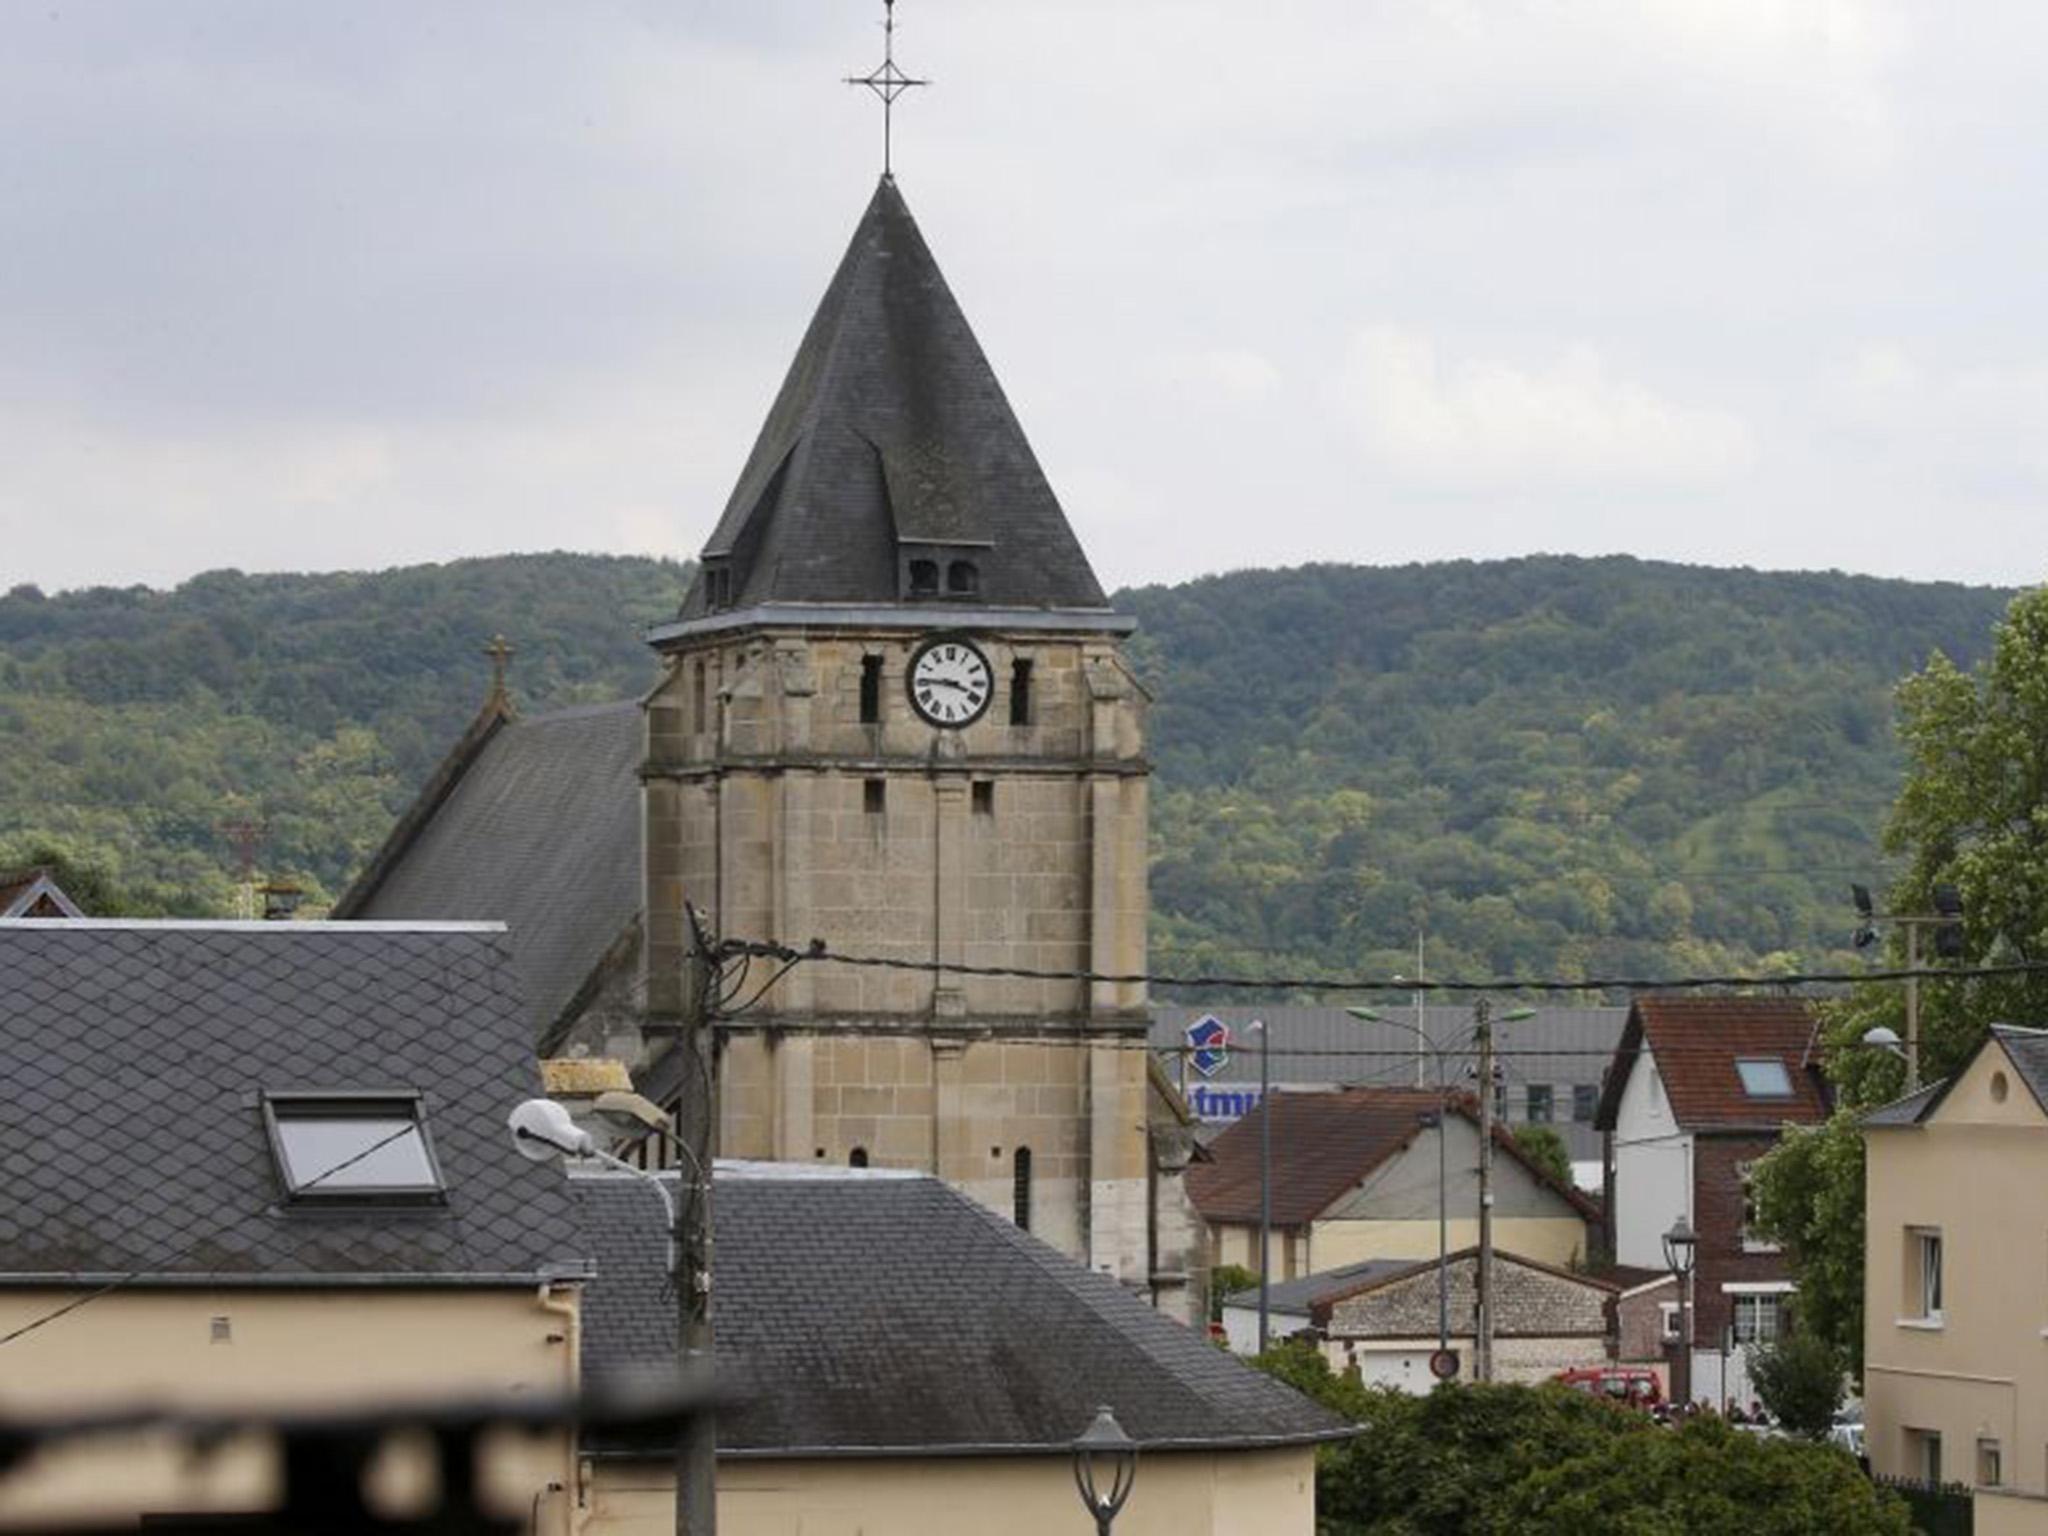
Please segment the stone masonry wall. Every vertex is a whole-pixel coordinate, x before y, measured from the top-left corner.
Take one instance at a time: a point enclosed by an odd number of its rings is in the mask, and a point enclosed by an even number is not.
[[[1566,1335],[1604,1337],[1607,1331],[1606,1302],[1609,1293],[1600,1287],[1495,1256],[1495,1339],[1517,1336],[1548,1337]],[[1434,1266],[1334,1304],[1326,1331],[1336,1337],[1434,1336],[1438,1317],[1438,1274]],[[1453,1331],[1470,1332],[1476,1313],[1476,1260],[1468,1257],[1452,1261],[1449,1274],[1449,1312]]]

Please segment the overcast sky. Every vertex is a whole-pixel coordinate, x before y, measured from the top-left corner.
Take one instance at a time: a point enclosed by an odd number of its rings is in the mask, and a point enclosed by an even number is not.
[[[898,60],[936,82],[898,107],[897,177],[1106,583],[1317,559],[1382,563],[1562,550],[2021,584],[2042,579],[2048,461],[2048,7],[2033,0],[901,0]],[[880,167],[879,107],[838,80],[880,61],[879,0],[0,0],[0,584],[171,583],[204,569],[351,569],[549,547],[690,555],[709,531]]]

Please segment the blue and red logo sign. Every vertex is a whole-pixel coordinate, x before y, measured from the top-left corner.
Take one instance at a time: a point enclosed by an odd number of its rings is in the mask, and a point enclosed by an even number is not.
[[[1205,1077],[1212,1077],[1228,1063],[1231,1035],[1229,1026],[1213,1016],[1206,1016],[1187,1026],[1185,1034],[1190,1050],[1190,1060],[1195,1070]]]

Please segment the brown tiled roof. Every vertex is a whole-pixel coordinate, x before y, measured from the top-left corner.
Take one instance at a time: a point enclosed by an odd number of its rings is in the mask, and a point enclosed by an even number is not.
[[[1261,1118],[1269,1104],[1273,1112],[1271,1222],[1278,1227],[1299,1227],[1313,1221],[1345,1192],[1410,1143],[1438,1109],[1439,1095],[1435,1089],[1364,1087],[1325,1092],[1272,1092],[1268,1099],[1209,1143],[1210,1163],[1189,1169],[1186,1186],[1199,1214],[1208,1222],[1246,1223],[1259,1221]],[[1495,1125],[1496,1151],[1516,1161],[1585,1216],[1596,1214],[1598,1205],[1580,1191],[1557,1182],[1523,1155],[1506,1128]],[[1475,1100],[1463,1093],[1451,1096],[1452,1111],[1476,1122]]]
[[[1636,999],[1616,1051],[1597,1119],[1602,1128],[1612,1128],[1623,1090],[1640,1054],[1653,1057],[1678,1125],[1687,1130],[1734,1128],[1774,1129],[1785,1122],[1811,1123],[1826,1119],[1827,1111],[1820,1075],[1808,1065],[1808,1047],[1814,1020],[1811,1003],[1797,998],[1650,994]],[[1792,1091],[1790,1097],[1754,1097],[1745,1090],[1737,1064],[1751,1059],[1781,1062]]]

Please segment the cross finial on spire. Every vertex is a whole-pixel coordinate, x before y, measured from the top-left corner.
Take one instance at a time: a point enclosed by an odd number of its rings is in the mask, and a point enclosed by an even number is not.
[[[881,100],[884,110],[884,177],[892,175],[892,115],[895,99],[909,89],[929,85],[929,79],[911,77],[902,72],[893,60],[893,6],[896,0],[885,0],[885,58],[883,64],[864,77],[845,77],[844,83],[867,86]]]
[[[502,634],[496,634],[482,652],[493,663],[493,678],[490,702],[501,705],[509,705],[509,696],[506,685],[508,664],[516,649]]]

